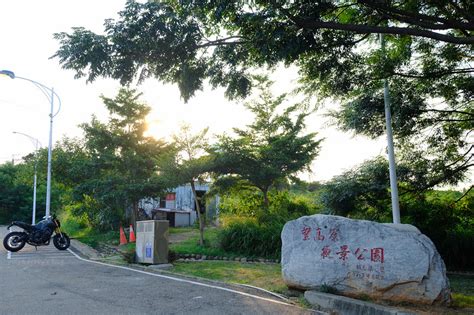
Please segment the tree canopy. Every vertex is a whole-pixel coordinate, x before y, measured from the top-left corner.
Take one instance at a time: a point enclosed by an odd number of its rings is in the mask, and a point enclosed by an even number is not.
[[[257,78],[258,84],[257,98],[244,104],[255,116],[254,121],[244,129],[234,128],[236,138],[225,135],[219,137],[219,141],[211,149],[214,160],[213,172],[223,177],[218,178],[217,185],[230,179],[234,181],[244,181],[248,184],[259,189],[263,194],[265,206],[268,207],[268,192],[270,188],[275,186],[278,182],[287,180],[301,171],[307,170],[318,153],[321,140],[315,140],[316,133],[305,133],[305,119],[309,113],[302,104],[294,104],[282,110],[282,104],[286,101],[287,94],[273,96],[270,90],[271,82],[263,78]]]
[[[195,183],[204,181],[212,167],[213,162],[206,150],[208,143],[207,137],[208,127],[194,134],[193,134],[189,125],[182,125],[179,133],[173,136],[173,141],[171,145],[171,149],[161,163],[162,164],[160,175],[167,182],[169,187],[176,187],[182,185],[190,185],[193,196],[195,208],[199,223],[200,237],[200,245],[204,245],[205,209],[201,209],[199,201],[199,197],[196,191]]]
[[[25,171],[25,166],[14,166],[12,163],[0,164],[0,222],[5,223],[14,220],[20,220],[31,221],[32,204],[31,192],[32,194],[32,188],[26,177]]]
[[[160,194],[164,189],[163,181],[158,177],[158,160],[165,151],[166,144],[151,137],[145,136],[146,126],[145,119],[151,108],[139,101],[140,94],[133,90],[121,89],[115,98],[101,97],[110,114],[108,122],[104,123],[93,117],[89,123],[85,123],[80,126],[84,131],[84,141],[67,140],[56,150],[58,162],[56,168],[60,178],[73,187],[75,198],[84,204],[79,210],[93,217],[98,217],[94,222],[101,222],[101,217],[107,223],[119,223],[106,221],[126,218],[124,209],[128,207],[133,208],[132,215],[132,221],[138,210],[138,201],[142,198],[156,196]]]
[[[465,178],[474,158],[471,130],[474,126],[473,98],[474,84],[472,61],[474,46],[474,4],[470,1],[352,1],[348,0],[332,1],[149,1],[142,3],[129,0],[117,20],[105,20],[105,34],[96,34],[79,26],[71,32],[54,34],[61,44],[56,54],[64,68],[75,70],[77,78],[87,76],[88,82],[100,77],[111,77],[125,84],[150,77],[177,84],[185,101],[202,89],[206,80],[212,87],[225,86],[228,98],[244,97],[250,94],[252,87],[251,73],[255,68],[266,67],[271,68],[281,64],[298,66],[302,91],[308,94],[338,99],[343,104],[341,110],[333,114],[340,128],[375,137],[383,132],[383,106],[382,79],[389,79],[395,136],[404,151],[399,157],[413,161],[426,176],[420,176],[420,188],[425,189],[441,183],[455,183]],[[385,34],[386,48],[383,54],[379,48],[379,34]]]
[[[54,57],[58,57],[64,68],[75,70],[78,77],[86,76],[90,82],[101,76],[120,79],[122,83],[130,83],[137,75],[140,80],[152,76],[164,81],[177,83],[185,100],[203,87],[203,80],[208,78],[213,86],[226,86],[229,97],[248,95],[251,82],[247,72],[250,68],[266,65],[272,66],[280,62],[300,64],[303,78],[321,82],[333,80],[342,84],[326,83],[327,88],[334,85],[334,90],[346,87],[342,92],[349,91],[355,82],[347,82],[362,78],[358,75],[351,74],[358,66],[365,65],[359,72],[366,75],[372,65],[364,63],[369,56],[375,64],[376,56],[359,49],[361,44],[369,45],[380,33],[391,34],[389,55],[403,55],[403,59],[388,60],[377,67],[384,71],[375,78],[393,75],[407,75],[413,77],[437,77],[455,74],[468,74],[474,69],[465,63],[472,58],[474,18],[469,12],[474,12],[473,4],[467,1],[449,1],[439,2],[414,0],[385,2],[381,1],[203,1],[148,1],[144,3],[129,0],[117,20],[105,20],[105,34],[96,34],[81,27],[74,28],[71,34],[63,32],[54,35],[61,45]],[[416,52],[418,60],[427,60],[415,69],[405,68],[408,58]]]

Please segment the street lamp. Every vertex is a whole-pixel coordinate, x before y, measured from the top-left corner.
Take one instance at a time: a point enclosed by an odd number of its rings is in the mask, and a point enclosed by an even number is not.
[[[36,211],[36,197],[37,177],[37,161],[38,145],[41,146],[41,144],[38,139],[35,138],[27,134],[20,132],[13,131],[14,134],[17,134],[22,135],[27,137],[32,141],[35,146],[35,152],[34,156],[35,160],[34,167],[34,173],[33,194],[33,198],[32,217],[32,225],[36,224],[35,223]]]
[[[0,70],[0,75],[5,75],[13,79],[19,79],[27,81],[33,83],[36,87],[40,89],[50,103],[50,123],[49,138],[48,153],[47,176],[47,183],[46,206],[46,217],[50,216],[51,185],[51,170],[52,148],[52,139],[53,119],[59,112],[61,108],[61,100],[59,96],[54,91],[54,89],[46,87],[46,86],[36,81],[27,78],[16,76],[13,71],[5,70]],[[54,100],[55,96],[57,99],[59,104],[58,108],[56,112],[54,112]]]

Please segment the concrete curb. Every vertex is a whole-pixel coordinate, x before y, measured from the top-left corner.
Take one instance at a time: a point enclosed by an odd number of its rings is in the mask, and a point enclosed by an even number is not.
[[[249,257],[236,257],[216,256],[200,254],[186,254],[176,253],[177,261],[183,262],[188,261],[228,261],[233,262],[254,263],[275,264],[279,264],[281,260],[277,259],[251,258]]]
[[[331,314],[352,315],[358,315],[362,314],[367,315],[412,315],[417,314],[410,312],[394,308],[354,299],[342,296],[314,291],[306,291],[304,295],[307,301],[317,309],[330,312]]]
[[[98,251],[97,251],[91,247],[77,240],[73,239],[71,239],[71,248],[77,253],[86,258],[93,260],[98,260],[100,259],[100,255]]]
[[[167,264],[160,264],[154,265],[150,265],[146,268],[152,269],[159,270],[167,270],[173,268],[173,265],[169,263]]]

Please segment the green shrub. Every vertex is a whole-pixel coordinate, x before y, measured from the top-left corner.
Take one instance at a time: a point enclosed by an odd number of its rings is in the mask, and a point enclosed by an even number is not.
[[[222,227],[226,228],[234,224],[245,223],[257,223],[257,219],[255,217],[239,215],[223,214],[219,217],[219,221]]]
[[[258,222],[264,224],[272,224],[276,223],[284,225],[288,221],[296,219],[303,216],[314,214],[319,212],[319,209],[313,201],[309,197],[301,195],[292,195],[285,191],[280,191],[271,193],[270,204],[268,211],[263,210],[258,212],[257,215]]]
[[[222,222],[222,216],[227,217],[223,220],[232,220],[236,217],[246,220],[245,218],[255,218],[260,224],[266,224],[274,222],[283,223],[307,215],[319,213],[321,209],[309,195],[297,194],[290,193],[286,191],[271,190],[269,194],[269,206],[266,210],[263,204],[263,197],[259,191],[249,190],[242,190],[244,191],[232,192],[226,195],[222,196],[220,204],[220,219]]]
[[[86,215],[75,215],[71,212],[70,208],[66,206],[64,211],[60,214],[59,218],[61,222],[61,226],[64,231],[68,233],[72,237],[77,237],[83,234],[85,230],[90,230],[91,226]]]
[[[458,231],[451,231],[447,233],[446,237],[442,239],[432,238],[432,240],[435,244],[446,265],[449,270],[474,270],[474,231],[470,230],[460,230]]]
[[[254,216],[263,206],[263,197],[260,191],[252,188],[239,190],[235,189],[231,190],[227,193],[221,196],[219,204],[219,208],[220,214],[230,214],[240,216]]]
[[[234,192],[222,198],[222,213],[219,219],[223,227],[219,235],[219,240],[221,248],[225,251],[232,252],[251,257],[279,258],[281,253],[281,232],[285,223],[298,218],[302,216],[309,215],[319,212],[319,209],[309,195],[293,194],[286,191],[280,191],[274,190],[270,192],[269,197],[270,204],[267,210],[263,206],[263,200],[261,194],[257,191],[247,191]]]
[[[221,246],[223,250],[238,253],[250,257],[280,258],[281,252],[281,237],[280,237],[283,226],[283,224],[276,223],[270,224],[260,224],[246,220],[248,221],[235,222],[222,229],[219,235],[220,246]]]
[[[474,270],[474,266],[472,263],[474,260],[474,226],[472,218],[474,201],[473,195],[469,195],[459,202],[455,202],[461,194],[460,192],[444,191],[431,191],[418,198],[411,198],[401,199],[401,207],[405,216],[402,217],[403,223],[409,223],[414,225],[432,240],[447,266],[448,270]]]

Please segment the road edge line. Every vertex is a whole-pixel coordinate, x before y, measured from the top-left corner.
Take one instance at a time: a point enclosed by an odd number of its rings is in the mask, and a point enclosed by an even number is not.
[[[11,253],[12,255],[11,251],[7,250],[7,260],[11,260],[11,256],[12,258]],[[11,228],[12,227],[8,228],[8,232],[10,233],[11,232]]]
[[[272,295],[281,299],[282,300],[290,301],[289,299],[284,296],[270,291],[259,287],[246,284],[238,283],[231,283],[231,284],[239,286],[242,286],[250,288],[257,290],[259,290],[266,293],[270,295]]]

